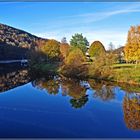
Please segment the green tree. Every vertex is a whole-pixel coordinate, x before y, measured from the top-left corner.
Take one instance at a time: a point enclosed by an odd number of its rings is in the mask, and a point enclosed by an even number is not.
[[[42,46],[41,49],[42,52],[47,55],[48,59],[53,60],[58,60],[60,56],[60,43],[55,40],[50,40],[46,43],[44,43],[46,44]]]
[[[86,38],[85,36],[84,38],[82,34],[80,34],[76,33],[73,37],[72,35],[72,39],[70,40],[70,44],[73,48],[77,48],[81,49],[84,54],[87,50],[87,46],[89,45],[89,43]]]
[[[105,49],[103,45],[100,41],[94,41],[91,45],[89,49],[89,54],[90,56],[95,58],[105,53]]]

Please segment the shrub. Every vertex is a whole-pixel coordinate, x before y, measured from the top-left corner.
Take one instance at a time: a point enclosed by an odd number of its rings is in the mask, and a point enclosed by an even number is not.
[[[103,54],[105,54],[105,49],[103,45],[100,41],[96,41],[92,43],[89,49],[89,54],[90,56],[95,58]]]
[[[81,77],[85,77],[87,73],[87,68],[84,64],[85,61],[86,63],[86,59],[82,51],[78,48],[77,48],[73,50],[69,53],[69,54],[65,61],[65,64],[62,66],[61,71],[62,74],[68,77],[78,78]]]
[[[107,79],[105,80],[109,79],[112,79],[113,77],[114,71],[112,66],[114,63],[116,58],[115,57],[112,53],[106,53],[108,54],[104,54],[100,56],[97,58],[96,59],[89,67],[89,76],[92,77],[99,79]]]

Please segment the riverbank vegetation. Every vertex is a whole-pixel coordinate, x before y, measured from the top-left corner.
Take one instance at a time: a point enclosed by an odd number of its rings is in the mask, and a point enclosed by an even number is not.
[[[106,50],[103,44],[99,41],[95,41],[89,45],[88,39],[81,34],[75,33],[77,34],[73,35],[69,45],[64,37],[61,42],[55,40],[51,40],[43,42],[38,42],[38,50],[32,53],[31,57],[31,61],[30,65],[33,70],[38,73],[43,72],[43,74],[49,74],[49,75],[54,73],[59,75],[63,75],[64,77],[80,79],[83,78],[91,78],[103,80],[122,82],[137,84],[140,84],[140,66],[139,62],[140,58],[140,26],[132,26],[128,32],[128,38],[125,46],[115,49],[113,48],[113,44],[110,44],[110,49]]]

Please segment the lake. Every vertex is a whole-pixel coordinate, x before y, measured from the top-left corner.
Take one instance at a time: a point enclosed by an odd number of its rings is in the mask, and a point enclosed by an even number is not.
[[[139,88],[131,87],[131,85],[127,86],[121,86],[116,84],[108,83],[103,81],[97,82],[91,79],[86,81],[78,81],[69,79],[63,79],[57,76],[50,78],[39,77],[37,78],[31,78],[27,69],[19,69],[17,70],[4,70],[0,75],[0,137],[3,138],[13,138],[17,137],[18,138],[59,138],[110,138],[131,138],[140,137],[140,94],[138,91]]]

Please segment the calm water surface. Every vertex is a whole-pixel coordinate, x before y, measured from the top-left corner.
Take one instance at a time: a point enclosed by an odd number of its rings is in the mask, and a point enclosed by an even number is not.
[[[51,79],[39,78],[32,80],[29,77],[27,70],[18,70],[18,71],[3,73],[0,76],[0,137],[41,137],[78,138],[91,138],[126,137],[140,137],[140,95],[138,92],[126,90],[118,86],[103,82],[97,83],[93,80],[83,81],[65,80],[58,77]]]

